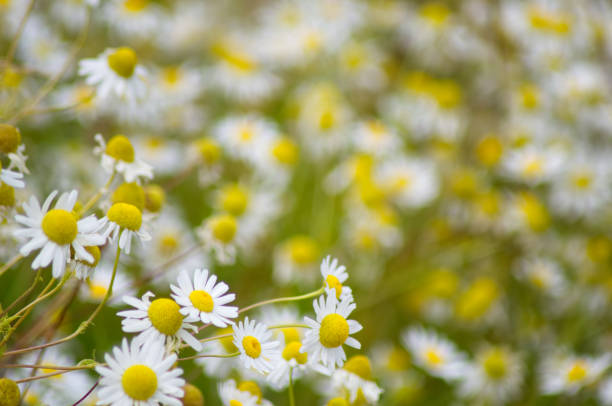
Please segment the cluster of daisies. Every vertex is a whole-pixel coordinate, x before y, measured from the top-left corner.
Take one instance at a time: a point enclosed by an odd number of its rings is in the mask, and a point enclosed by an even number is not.
[[[170,404],[192,406],[219,401],[230,406],[285,404],[295,385],[296,405],[449,405],[559,404],[612,405],[612,325],[606,310],[612,303],[612,79],[612,7],[603,0],[537,0],[290,0],[257,2],[184,0],[0,0],[0,185],[0,404],[37,406]],[[53,366],[87,368],[53,375]],[[351,269],[350,288],[346,270],[330,253]]]

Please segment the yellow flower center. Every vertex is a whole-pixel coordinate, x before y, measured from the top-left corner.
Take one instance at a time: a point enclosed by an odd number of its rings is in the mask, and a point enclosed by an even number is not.
[[[134,182],[129,183],[124,183],[117,187],[117,188],[113,193],[111,197],[111,203],[128,203],[136,207],[140,210],[144,209],[145,199],[145,193],[142,187]]]
[[[203,312],[209,313],[213,311],[214,307],[214,302],[212,296],[208,293],[202,290],[194,290],[189,294],[189,298],[194,307]]]
[[[524,108],[529,110],[533,110],[539,106],[540,95],[539,94],[538,88],[531,84],[525,84],[520,87],[519,92],[521,97],[521,101]]]
[[[183,315],[179,312],[180,306],[173,300],[165,298],[162,298],[152,301],[148,309],[148,316],[153,326],[161,333],[168,336],[173,336],[181,328],[183,321]]]
[[[587,189],[591,186],[592,182],[592,175],[589,173],[584,172],[584,173],[577,174],[572,177],[572,182],[577,189],[579,189],[583,190]]]
[[[203,137],[195,142],[195,145],[202,159],[205,163],[210,164],[217,162],[220,158],[221,154],[221,149],[218,143],[214,140],[208,137]]]
[[[7,154],[16,152],[18,147],[21,142],[21,136],[20,132],[16,127],[6,124],[0,124],[0,152]]]
[[[569,17],[561,14],[557,14],[544,10],[539,7],[533,7],[528,11],[530,24],[536,29],[562,35],[568,34],[571,28],[571,23]]]
[[[238,71],[238,73],[245,74],[251,73],[257,69],[257,62],[254,60],[247,54],[236,49],[230,49],[231,47],[226,44],[218,44],[213,47],[212,51],[226,63],[231,67]]]
[[[148,0],[125,0],[123,4],[125,10],[132,13],[137,13],[145,9],[148,4]]]
[[[114,203],[107,213],[107,218],[121,227],[129,230],[136,231],[140,229],[142,221],[142,215],[140,210],[134,205],[127,203]]]
[[[334,126],[336,122],[335,112],[331,109],[325,109],[321,114],[319,118],[319,127],[322,131],[326,131],[332,129]]]
[[[456,312],[459,317],[469,320],[475,320],[482,316],[488,311],[499,296],[499,289],[496,283],[491,278],[481,277],[474,281],[472,285],[461,295],[457,302]]]
[[[503,147],[501,141],[497,137],[493,136],[487,136],[481,140],[478,144],[476,148],[476,154],[478,159],[483,165],[488,166],[493,166],[497,164],[501,158],[503,151]]]
[[[180,244],[179,243],[178,235],[172,232],[167,232],[162,235],[159,241],[158,246],[160,252],[163,256],[168,257],[175,253]]]
[[[18,406],[20,403],[20,391],[18,386],[13,380],[6,378],[0,378],[0,405],[7,406]]]
[[[538,158],[534,158],[527,161],[523,169],[523,174],[528,177],[532,178],[542,174],[543,170],[543,162]]]
[[[234,345],[232,336],[228,336],[220,339],[219,341],[222,345],[224,349],[227,354],[230,354],[238,352],[238,348]],[[221,329],[218,331],[218,335],[220,335],[231,334],[233,331],[231,327],[226,327],[228,328]]]
[[[297,146],[292,140],[287,137],[283,137],[274,144],[272,150],[272,154],[276,159],[280,163],[286,165],[293,165],[297,162],[299,155],[299,151]]]
[[[527,224],[533,231],[540,232],[548,228],[550,222],[550,218],[546,208],[534,195],[525,193],[521,197],[519,204],[519,207],[523,214]]]
[[[434,26],[439,27],[443,25],[448,19],[450,15],[450,11],[447,6],[441,3],[437,2],[430,2],[422,6],[420,10],[420,15],[430,23]]]
[[[2,182],[0,182],[0,206],[13,207],[15,203],[15,192],[13,187]]]
[[[159,212],[162,208],[165,202],[165,192],[161,186],[153,184],[147,185],[144,189],[144,194],[145,200],[144,207],[150,212],[155,213]]]
[[[52,241],[60,245],[64,245],[72,243],[76,237],[78,232],[77,222],[74,215],[66,210],[58,209],[52,209],[43,217],[42,224],[42,229],[46,236]]]
[[[92,284],[90,287],[90,294],[93,299],[99,300],[103,299],[107,292],[107,287],[103,285],[99,284]]]
[[[583,380],[587,375],[587,364],[583,361],[577,361],[571,367],[567,374],[567,380],[570,382],[577,382]]]
[[[425,355],[425,359],[428,364],[435,367],[443,363],[444,359],[443,358],[435,348],[430,348],[426,350]]]
[[[200,389],[193,385],[188,383],[184,386],[183,391],[184,389],[184,395],[182,399],[182,406],[204,406],[204,397]]]
[[[133,74],[138,61],[135,52],[131,48],[125,47],[121,47],[114,52],[108,55],[107,60],[110,68],[118,75],[126,79],[132,77]]]
[[[366,356],[361,355],[357,355],[349,358],[343,367],[346,370],[360,377],[365,380],[371,380],[372,376],[372,371],[371,364],[369,360]]]
[[[178,84],[182,77],[182,73],[179,67],[175,66],[165,68],[162,72],[162,76],[163,82],[166,86],[172,88]]]
[[[22,82],[24,77],[21,73],[14,69],[8,68],[3,72],[2,78],[0,82],[1,86],[7,88],[16,88],[20,86]],[[2,4],[2,0],[0,0],[0,5]]]
[[[150,398],[156,392],[158,385],[157,377],[154,371],[146,365],[137,364],[131,366],[124,371],[122,378],[122,386],[125,393],[134,400],[139,401],[144,401]]]
[[[243,338],[242,342],[246,355],[252,358],[258,358],[261,353],[261,345],[258,339],[252,336],[247,336]]]
[[[339,299],[341,295],[342,291],[342,287],[343,287],[339,280],[336,276],[329,274],[326,278],[326,282],[329,288],[337,290],[336,291],[336,297]]]
[[[349,404],[346,399],[345,399],[341,397],[337,397],[330,400],[329,400],[326,406],[349,406]]]
[[[291,327],[289,328],[284,328],[281,330],[283,334],[285,341],[285,343],[288,343],[292,341],[298,341],[300,340],[300,336],[299,331],[295,328]]]
[[[311,238],[307,236],[298,236],[291,239],[288,244],[288,249],[291,260],[298,265],[304,265],[312,263],[317,259],[319,249],[315,241]]]
[[[237,230],[237,223],[234,217],[228,214],[229,215],[220,215],[215,217],[210,221],[212,233],[215,239],[220,241],[225,244],[229,243],[233,240]]]
[[[231,399],[229,403],[230,406],[243,406],[242,402],[232,399]]]
[[[249,393],[257,398],[257,404],[261,404],[262,396],[262,392],[259,386],[253,381],[242,381],[238,386],[238,390]]]
[[[126,162],[133,162],[135,154],[134,149],[131,143],[128,138],[123,135],[114,135],[109,141],[106,147],[105,153],[112,158]]]
[[[219,201],[220,199],[220,205],[223,210],[235,216],[239,216],[243,214],[247,208],[249,203],[249,195],[246,189],[238,185],[230,185],[223,188],[220,194]]]
[[[302,345],[300,341],[293,341],[288,343],[285,347],[282,352],[282,356],[286,361],[290,361],[292,359],[296,359],[297,363],[302,365],[307,362],[307,353],[300,353],[300,349]]]
[[[482,362],[482,366],[488,377],[494,380],[498,380],[506,376],[508,367],[508,362],[506,353],[502,350],[498,348],[493,348],[495,349],[488,350],[484,356]]]
[[[339,314],[333,313],[324,317],[321,323],[319,334],[319,338],[322,345],[327,348],[335,348],[340,346],[345,342],[348,337],[349,331],[349,326],[347,320]]]

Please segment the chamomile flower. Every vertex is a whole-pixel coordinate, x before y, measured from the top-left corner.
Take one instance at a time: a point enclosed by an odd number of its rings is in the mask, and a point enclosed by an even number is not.
[[[323,277],[325,286],[331,290],[335,290],[336,297],[340,299],[347,297],[351,302],[353,299],[351,288],[343,285],[343,284],[348,278],[348,273],[344,265],[340,265],[337,259],[328,255],[322,262],[320,268],[321,274]]]
[[[21,179],[23,178],[23,174],[19,172],[13,171],[9,169],[3,169],[0,162],[0,181],[12,187],[17,188],[25,188],[25,182]]]
[[[460,378],[465,370],[465,356],[457,350],[453,343],[433,332],[419,327],[408,329],[401,335],[405,346],[412,354],[415,364],[422,368],[430,374],[446,380],[455,380]]]
[[[95,139],[98,145],[94,149],[94,154],[101,156],[101,163],[104,170],[108,173],[116,172],[122,174],[126,182],[140,182],[141,178],[149,179],[153,179],[153,168],[146,163],[136,158],[134,148],[128,138],[122,135],[116,135],[112,137],[107,144],[101,134],[96,134]]]
[[[560,393],[573,394],[583,387],[592,383],[601,377],[604,372],[612,363],[612,357],[605,353],[596,357],[578,356],[553,356],[545,358],[541,365],[540,372],[541,382],[540,387],[543,394],[556,394]]]
[[[108,366],[96,366],[96,372],[101,375],[100,386],[97,392],[98,396],[98,405],[107,405],[111,406],[128,405],[153,406],[163,405],[174,406],[182,406],[181,398],[184,394],[183,388],[185,381],[181,378],[182,368],[172,368],[177,359],[177,355],[173,353],[167,354],[161,342],[154,340],[148,341],[142,344],[133,339],[130,343],[124,338],[120,347],[113,347],[113,355],[105,354],[105,360]]]
[[[319,362],[324,366],[330,369],[341,366],[347,358],[342,346],[344,344],[360,350],[361,344],[357,340],[349,335],[359,332],[362,328],[361,324],[354,320],[349,320],[348,316],[357,307],[349,297],[337,298],[335,290],[327,289],[326,293],[313,301],[316,318],[315,320],[308,317],[304,318],[305,323],[311,328],[306,334],[301,352],[307,353],[315,362]]]
[[[238,317],[238,307],[226,305],[235,299],[235,294],[231,293],[226,293],[229,288],[227,284],[223,282],[217,283],[217,279],[216,275],[210,274],[208,270],[195,269],[192,281],[186,271],[181,271],[177,281],[179,286],[170,285],[171,289],[174,293],[171,297],[182,307],[180,312],[190,319],[200,319],[204,324],[211,323],[218,327],[225,327],[229,324],[234,323],[230,319]]]
[[[223,406],[256,406],[258,403],[258,398],[249,392],[239,390],[234,380],[229,380],[219,384],[218,389],[219,395],[223,403]]]
[[[15,220],[25,227],[15,231],[15,237],[28,240],[20,249],[20,253],[25,256],[29,255],[32,251],[40,249],[40,253],[36,257],[32,263],[32,270],[47,266],[52,263],[53,277],[58,278],[64,274],[67,262],[71,259],[71,247],[74,251],[74,258],[92,263],[94,259],[93,255],[85,249],[89,246],[95,246],[104,244],[105,238],[101,231],[105,223],[104,219],[98,219],[92,215],[79,220],[73,212],[73,209],[77,199],[77,190],[60,195],[53,209],[49,209],[58,191],[51,192],[41,207],[37,199],[33,195],[29,201],[23,204],[24,215],[16,215]]]
[[[359,402],[364,400],[370,404],[376,404],[378,401],[383,391],[372,379],[372,368],[369,359],[365,356],[359,354],[348,359],[342,368],[335,371],[332,376],[332,385],[337,391],[346,390],[349,394],[349,398],[350,402]]]
[[[234,116],[226,118],[217,124],[213,130],[213,134],[215,137],[228,153],[237,158],[256,164],[260,153],[256,152],[259,148],[266,147],[277,134],[276,126],[271,122],[261,117],[254,115],[248,115],[246,116]]]
[[[237,386],[237,390],[244,393],[249,393],[250,395],[255,397],[257,405],[266,406],[272,406],[272,403],[268,400],[263,398],[263,394],[261,389],[259,385],[255,381],[251,380],[242,380]]]
[[[520,263],[518,269],[518,276],[532,285],[538,290],[553,296],[560,296],[565,292],[566,284],[565,278],[558,264],[554,261],[548,258],[539,257],[523,259]]]
[[[289,375],[291,371],[293,380],[301,378],[308,369],[308,354],[300,352],[302,346],[302,342],[297,340],[287,342],[274,363],[274,367],[266,377],[267,382],[276,390],[280,390],[286,388],[289,383]]]
[[[111,28],[119,33],[126,38],[143,40],[149,38],[155,34],[161,21],[161,17],[159,7],[155,2],[148,0],[112,0],[105,3],[102,11]]]
[[[416,158],[400,157],[388,160],[380,166],[376,175],[377,179],[393,200],[397,202],[400,206],[407,208],[418,208],[426,205],[436,198],[439,192],[439,182],[437,173],[433,162],[424,159]]]
[[[123,331],[130,333],[139,333],[135,340],[139,342],[146,342],[156,340],[167,344],[167,348],[176,348],[181,340],[199,352],[202,347],[201,343],[192,335],[187,331],[190,330],[196,332],[197,328],[189,323],[198,319],[187,318],[180,313],[180,306],[173,300],[166,298],[161,298],[151,301],[151,298],[155,296],[152,292],[147,292],[139,299],[129,296],[124,296],[123,301],[136,309],[132,310],[127,310],[116,313],[121,317],[123,317],[122,324]]]
[[[102,301],[106,295],[112,278],[112,263],[108,259],[103,261],[93,274],[88,277],[81,287],[80,294],[81,299],[88,302],[98,303]],[[123,305],[121,299],[122,295],[134,295],[138,292],[132,287],[134,282],[126,273],[120,272],[116,272],[112,293],[107,302],[107,306],[116,306]]]
[[[563,153],[554,147],[544,147],[533,145],[530,146],[509,152],[504,163],[508,175],[513,178],[527,183],[533,185],[549,180],[558,173],[564,161]]]
[[[148,241],[152,238],[149,233],[142,228],[142,213],[137,207],[131,204],[119,202],[112,205],[108,210],[104,218],[108,223],[104,232],[105,237],[109,237],[113,243],[118,243],[120,248],[128,255],[131,249],[132,239],[136,236],[141,241]]]
[[[319,243],[311,237],[306,235],[296,235],[281,243],[274,255],[274,278],[281,283],[286,284],[290,282],[304,282],[313,283],[317,276],[316,271],[320,253]]]
[[[7,124],[0,124],[0,152],[7,154],[10,161],[8,168],[9,172],[14,169],[15,169],[22,174],[30,174],[26,164],[27,156],[24,154],[25,150],[25,145],[21,143],[21,134],[18,128]],[[18,180],[23,177],[18,174],[2,173],[2,167],[0,163],[0,179],[4,176],[10,177]]]
[[[256,322],[255,320],[251,320],[247,317],[244,321],[240,321],[237,325],[234,325],[234,331],[233,342],[240,352],[240,358],[245,368],[250,369],[254,369],[263,374],[270,372],[273,368],[274,364],[274,360],[278,357],[278,350],[279,342],[272,340],[272,333],[265,324]]]
[[[235,217],[229,214],[220,214],[212,216],[206,220],[203,225],[199,228],[198,233],[203,242],[205,247],[210,251],[214,252],[218,261],[224,264],[230,264],[234,262],[236,254],[236,236],[238,228],[238,223]]]
[[[110,105],[114,102],[123,102],[129,105],[135,105],[143,101],[147,93],[147,85],[146,81],[147,73],[144,67],[138,64],[138,59],[136,53],[130,48],[124,47],[113,49],[110,48],[106,50],[96,58],[89,59],[85,59],[79,62],[79,74],[86,77],[86,84],[96,86],[97,90],[96,96]]]
[[[523,377],[523,369],[521,361],[517,355],[502,347],[490,347],[484,349],[477,354],[476,361],[468,364],[461,384],[460,391],[464,396],[472,397],[478,399],[486,399],[497,404],[503,404],[515,398],[520,390]]]

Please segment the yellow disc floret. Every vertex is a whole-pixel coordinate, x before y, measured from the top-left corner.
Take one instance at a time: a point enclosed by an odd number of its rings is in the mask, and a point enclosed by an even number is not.
[[[108,55],[107,59],[109,67],[116,73],[120,76],[126,79],[132,77],[133,74],[138,61],[135,52],[131,48],[127,47],[122,47],[117,49],[112,53]]]
[[[220,339],[219,340],[219,341],[227,354],[231,354],[235,353],[239,351],[237,347],[234,345],[233,340],[231,335],[233,331],[231,327],[226,327],[228,328],[221,329],[219,330],[217,335],[229,335]]]
[[[0,152],[7,154],[16,152],[18,147],[21,142],[21,136],[19,130],[15,127],[11,125],[5,124],[0,124]]]
[[[15,203],[15,192],[13,187],[2,182],[0,182],[0,206],[13,207]]]
[[[221,149],[218,143],[213,139],[209,137],[203,137],[196,141],[195,140],[195,145],[198,151],[203,162],[210,165],[216,162],[220,159],[221,155]]]
[[[182,399],[182,406],[204,406],[204,398],[202,393],[199,388],[189,383],[184,386],[183,391],[184,389],[184,395]]]
[[[154,371],[146,365],[136,364],[127,368],[123,374],[122,379],[122,386],[125,393],[134,400],[139,401],[144,401],[150,398],[156,392],[158,384],[157,377]]]
[[[142,215],[140,210],[134,205],[127,203],[114,203],[107,213],[107,218],[121,227],[133,231],[137,231],[140,229],[142,221]]]
[[[293,165],[297,162],[299,155],[299,151],[297,146],[290,138],[286,137],[282,137],[272,146],[272,154],[276,159],[280,163],[286,165]]]
[[[337,397],[330,399],[326,405],[327,406],[349,406],[349,404],[347,400],[341,397]]]
[[[372,380],[372,369],[371,364],[369,360],[366,356],[361,355],[357,355],[348,359],[343,368],[348,371],[360,377],[365,380]]]
[[[574,363],[571,367],[567,373],[567,380],[570,382],[577,382],[583,380],[587,375],[587,366],[585,362],[580,360]]]
[[[183,315],[179,312],[180,306],[173,300],[165,298],[162,298],[152,301],[148,309],[148,316],[153,326],[160,332],[165,335],[172,336],[178,332],[183,322]]]
[[[194,307],[199,310],[203,312],[212,312],[214,308],[214,302],[212,296],[208,293],[202,290],[194,290],[189,294],[189,298]]]
[[[144,206],[147,211],[154,213],[158,213],[162,208],[165,202],[166,197],[163,188],[158,185],[153,184],[147,185],[144,189]]]
[[[145,192],[141,186],[134,182],[124,183],[117,187],[113,193],[111,197],[112,203],[128,203],[132,205],[137,207],[141,212],[144,207],[145,203]]]
[[[336,293],[336,297],[339,299],[341,295],[342,291],[342,285],[339,280],[336,276],[330,274],[330,275],[327,276],[325,281],[330,289],[335,289]]]
[[[126,162],[133,162],[135,154],[134,149],[131,143],[127,137],[123,135],[114,135],[109,141],[106,147],[105,154],[115,159],[120,160]]]
[[[315,262],[319,254],[319,249],[317,243],[311,237],[305,236],[295,236],[288,241],[287,246],[290,257],[295,264],[302,265],[306,265]]]
[[[245,392],[249,392],[252,395],[257,398],[257,404],[261,404],[262,398],[262,392],[259,386],[253,381],[242,381],[238,386],[238,390]]]
[[[77,222],[73,214],[65,210],[59,209],[52,209],[43,217],[42,224],[42,229],[46,236],[52,241],[60,245],[64,245],[72,243],[76,237],[78,232]]]
[[[327,348],[335,348],[340,346],[345,342],[348,337],[349,331],[349,325],[345,318],[335,312],[324,317],[321,323],[319,334],[319,338],[322,345]]]
[[[226,215],[220,215],[213,217],[210,221],[210,225],[214,238],[220,241],[225,244],[229,243],[233,240],[237,230],[237,223],[235,218],[228,214]]]
[[[285,347],[282,352],[282,356],[286,361],[290,361],[291,359],[295,359],[297,363],[302,365],[306,363],[308,357],[307,353],[301,353],[300,351],[302,344],[298,341],[293,341],[288,343]]]
[[[492,348],[485,353],[482,360],[482,366],[488,377],[494,380],[499,380],[506,376],[507,371],[508,367],[508,362],[506,352],[499,348]]]
[[[229,406],[243,406],[242,402],[239,401],[234,399],[231,399],[229,402]]]
[[[234,216],[239,216],[243,214],[247,208],[249,203],[249,195],[246,189],[237,184],[234,184],[223,187],[219,196],[219,204],[223,210]]]
[[[252,336],[245,336],[242,341],[242,344],[244,348],[246,355],[252,358],[258,358],[261,353],[261,344],[257,338]]]
[[[18,386],[13,380],[6,378],[0,378],[0,406],[18,406],[20,403],[20,391]]]

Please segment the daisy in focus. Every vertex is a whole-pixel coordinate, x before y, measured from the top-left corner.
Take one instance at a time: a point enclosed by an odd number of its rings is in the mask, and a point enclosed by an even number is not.
[[[348,278],[348,273],[344,265],[339,265],[338,260],[328,255],[322,262],[320,269],[326,287],[335,291],[336,296],[339,300],[345,297],[347,297],[352,303],[353,299],[351,288],[343,285],[343,284]]]
[[[94,149],[94,154],[101,156],[101,162],[102,166],[107,173],[111,174],[115,171],[123,175],[126,182],[140,182],[141,178],[148,179],[153,179],[153,168],[145,162],[135,158],[135,153],[133,145],[128,138],[123,135],[115,135],[106,143],[100,133],[94,137],[98,145]]]
[[[161,298],[151,301],[155,294],[146,292],[141,299],[129,296],[124,296],[123,301],[136,309],[123,311],[116,313],[123,318],[122,323],[123,331],[130,333],[139,333],[133,341],[144,343],[151,341],[160,341],[166,344],[168,348],[177,348],[182,340],[197,351],[201,350],[202,344],[188,331],[197,332],[197,328],[189,323],[197,320],[185,318],[180,312],[180,306],[173,300],[166,298]]]
[[[88,262],[93,264],[95,258],[85,247],[105,244],[105,237],[100,231],[105,223],[105,219],[98,219],[93,215],[79,220],[77,216],[73,211],[77,198],[77,190],[61,194],[53,208],[50,207],[58,191],[51,192],[41,207],[37,199],[33,195],[29,201],[23,204],[24,215],[18,214],[14,219],[24,227],[14,231],[16,238],[29,240],[20,249],[21,255],[28,256],[32,251],[40,249],[40,253],[36,257],[32,263],[32,270],[47,266],[52,263],[52,277],[59,278],[65,273],[66,265],[71,258],[71,247],[74,251],[74,258]]]
[[[208,270],[195,269],[193,279],[190,278],[186,271],[181,271],[177,281],[179,286],[170,285],[171,289],[174,293],[170,296],[183,308],[179,311],[189,319],[198,319],[206,324],[211,323],[218,327],[225,327],[229,324],[233,323],[231,319],[238,317],[238,307],[226,305],[235,299],[235,294],[227,292],[229,288],[227,284],[223,282],[217,283],[217,279],[216,275],[209,274]]]
[[[129,255],[131,249],[132,239],[136,236],[141,241],[148,241],[152,238],[149,233],[142,228],[142,213],[137,207],[131,204],[118,202],[112,205],[103,219],[107,221],[106,229],[103,234],[107,239],[109,236],[114,245],[118,243],[119,248]]]
[[[258,397],[247,391],[243,391],[238,388],[234,380],[231,379],[218,385],[219,398],[221,398],[223,406],[256,406],[259,402]]]
[[[326,289],[326,293],[313,301],[316,318],[315,320],[304,316],[305,323],[312,328],[307,331],[303,346],[299,351],[306,353],[311,357],[313,362],[319,362],[324,366],[330,369],[341,367],[346,359],[346,355],[342,345],[344,344],[360,350],[361,344],[357,340],[349,335],[359,332],[362,328],[361,324],[354,320],[347,319],[356,306],[349,297],[344,297],[339,300],[336,295],[336,290]]]
[[[140,344],[134,340],[129,343],[124,337],[121,347],[114,347],[112,354],[105,354],[105,360],[108,366],[96,366],[96,372],[101,375],[100,386],[97,392],[99,405],[120,406],[129,405],[152,406],[164,405],[173,406],[182,406],[183,388],[185,381],[181,377],[183,371],[179,368],[172,368],[177,359],[176,353],[167,354],[161,342],[153,340]]]
[[[332,384],[337,392],[344,390],[349,393],[349,399],[351,403],[362,404],[377,404],[383,391],[373,380],[371,363],[367,357],[362,355],[357,355],[348,359],[342,368],[335,371],[332,376]]]
[[[272,333],[265,324],[256,322],[255,320],[251,320],[247,317],[244,321],[240,321],[237,325],[234,325],[234,333],[233,342],[240,352],[240,358],[245,368],[250,369],[254,369],[263,374],[270,372],[273,369],[274,361],[278,356],[278,350],[279,342],[272,340]]]

